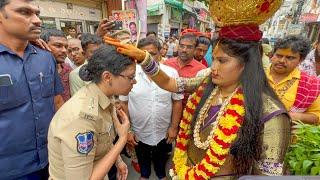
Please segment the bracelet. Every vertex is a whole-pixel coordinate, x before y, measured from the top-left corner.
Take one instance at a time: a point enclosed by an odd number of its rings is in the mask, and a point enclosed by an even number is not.
[[[200,76],[202,77],[188,78],[184,78],[180,77],[176,78],[176,86],[178,90],[179,93],[182,93],[187,90],[190,91],[188,90],[192,89],[190,90],[195,89],[205,80],[206,80],[207,76]]]
[[[158,63],[154,60],[153,59],[147,51],[146,53],[146,57],[142,63],[140,63],[141,67],[142,67],[144,72],[148,75],[152,77],[157,76],[160,71],[160,67]]]
[[[185,90],[186,84],[186,80],[183,78],[179,78],[181,77],[177,78],[176,79],[176,85],[179,93],[183,93]]]
[[[150,63],[151,59],[150,57],[150,53],[147,52],[147,51],[145,51],[146,55],[144,60],[140,63],[138,63],[142,66],[145,66]]]

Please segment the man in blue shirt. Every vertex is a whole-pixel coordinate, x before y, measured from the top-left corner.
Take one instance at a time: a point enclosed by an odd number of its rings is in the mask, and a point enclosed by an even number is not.
[[[0,3],[0,133],[0,179],[17,179],[21,180],[38,179],[44,179],[48,178],[47,167],[48,163],[47,146],[47,133],[50,122],[55,112],[54,101],[56,95],[60,94],[63,90],[56,68],[56,63],[51,53],[38,48],[28,42],[39,38],[41,22],[39,18],[39,8],[31,4],[30,0],[1,0]]]

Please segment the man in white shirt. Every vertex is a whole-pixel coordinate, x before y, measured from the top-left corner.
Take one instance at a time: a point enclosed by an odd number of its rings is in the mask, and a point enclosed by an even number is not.
[[[155,172],[159,179],[166,179],[166,174],[165,169],[166,163],[169,157],[168,153],[172,151],[172,143],[176,138],[178,132],[182,108],[182,104],[183,94],[177,94],[166,91],[157,86],[143,71],[140,66],[137,66],[136,75],[137,85],[136,83],[128,96],[120,96],[119,99],[124,103],[124,108],[129,114],[131,122],[132,131],[128,137],[128,145],[135,148],[141,173],[141,179],[148,179],[151,173],[151,163],[153,163]],[[160,49],[161,49],[160,44],[157,40],[150,38],[146,38],[139,41],[138,48],[148,51],[152,55],[154,59],[161,60]],[[178,74],[176,70],[166,65],[160,64],[160,68],[168,75],[174,77],[178,77]]]
[[[174,54],[174,52],[176,48],[176,44],[173,37],[171,37],[169,38],[168,47],[167,54],[167,58],[172,58]]]

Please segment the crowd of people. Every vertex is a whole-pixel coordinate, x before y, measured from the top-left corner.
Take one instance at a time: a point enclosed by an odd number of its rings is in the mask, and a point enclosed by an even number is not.
[[[261,39],[263,34],[252,26],[249,32],[220,27],[217,37],[193,30],[186,30],[178,36],[174,35],[163,41],[153,32],[149,32],[146,37],[134,42],[128,30],[111,31],[114,24],[106,19],[102,20],[95,34],[84,33],[78,36],[72,27],[68,35],[57,29],[42,29],[39,17],[39,8],[29,1],[13,0],[0,1],[0,126],[2,143],[0,147],[0,179],[38,180],[43,179],[127,179],[129,165],[122,160],[123,155],[131,157],[140,175],[140,179],[149,179],[153,168],[158,179],[167,179],[169,173],[172,179],[186,179],[235,178],[245,175],[288,175],[284,159],[287,148],[291,142],[292,121],[299,121],[317,126],[320,122],[320,35],[316,44],[312,47],[310,41],[300,36],[289,36],[279,39],[273,47]],[[170,172],[165,168],[170,163]]]

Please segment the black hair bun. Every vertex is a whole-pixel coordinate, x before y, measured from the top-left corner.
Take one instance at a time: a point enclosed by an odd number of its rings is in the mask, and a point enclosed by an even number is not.
[[[86,64],[82,66],[79,71],[79,77],[84,81],[92,81],[94,77],[94,74],[93,73],[89,71],[88,66],[87,64]]]

